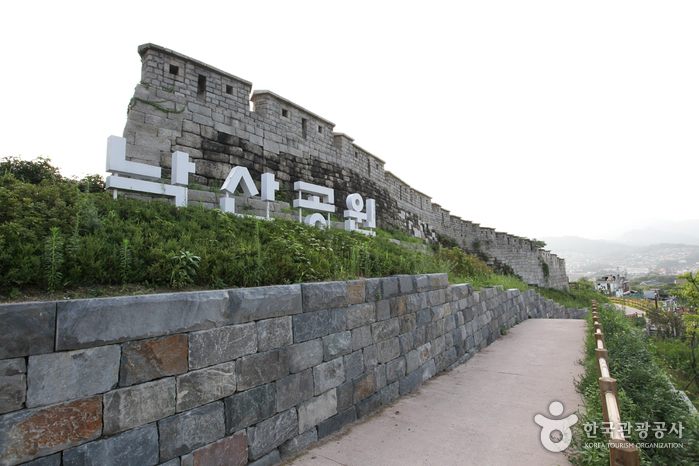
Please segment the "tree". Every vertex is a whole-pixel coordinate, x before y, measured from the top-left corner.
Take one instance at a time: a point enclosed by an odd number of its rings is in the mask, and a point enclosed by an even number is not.
[[[697,338],[699,335],[699,316],[696,314],[685,313],[682,318],[685,325],[686,336],[690,337],[691,361],[691,365],[694,375],[688,384],[687,387],[697,378],[699,374],[697,373],[695,349],[697,342]],[[678,276],[678,278],[687,280],[680,290],[680,296],[684,298],[693,305],[693,308],[696,309],[699,302],[699,286],[697,282],[697,275],[688,272],[688,273]]]

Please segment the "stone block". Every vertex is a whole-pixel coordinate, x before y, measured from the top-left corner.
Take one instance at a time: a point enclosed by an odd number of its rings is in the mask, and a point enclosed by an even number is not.
[[[293,345],[289,347],[289,356],[290,372],[295,373],[315,366],[323,362],[323,344],[320,339],[316,339]]]
[[[52,352],[54,347],[56,312],[56,302],[31,302],[29,303],[5,304],[0,306],[0,359],[15,358]]]
[[[398,317],[403,315],[407,312],[406,301],[406,296],[401,296],[393,298],[389,299],[390,315],[392,317]]]
[[[448,287],[448,274],[444,273],[438,273],[436,274],[430,274],[428,275],[430,283],[430,289],[433,290],[438,289],[442,289]]]
[[[26,399],[26,374],[16,374],[18,375],[4,376],[0,376],[0,414],[1,414],[21,409]]]
[[[50,456],[40,458],[30,462],[22,464],[25,466],[61,466],[62,453],[57,453]]]
[[[191,292],[65,301],[57,302],[56,327],[56,350],[64,350],[83,348],[201,330],[230,324],[231,319],[228,303],[228,291],[201,291]]]
[[[355,280],[347,282],[348,296],[348,305],[363,303],[366,301],[366,288],[364,280]]]
[[[18,358],[16,359],[0,360],[0,377],[7,376],[13,376],[22,374],[26,374],[26,362],[24,358]]]
[[[400,332],[400,319],[396,317],[392,319],[382,321],[371,324],[373,342],[378,343],[398,336]]]
[[[83,398],[110,390],[117,385],[120,359],[120,347],[116,345],[107,346],[75,351],[29,356],[28,372],[27,376],[28,384],[26,404],[28,408],[58,403],[73,399]]]
[[[293,344],[292,320],[291,316],[269,319],[257,322],[257,331],[258,351],[262,352],[287,346]]]
[[[276,382],[276,412],[282,412],[299,404],[309,399],[313,396],[314,384],[312,370],[310,368],[302,372],[290,375]]]
[[[410,351],[414,349],[413,338],[413,333],[407,333],[399,336],[400,352],[401,355],[405,355]]]
[[[104,396],[104,435],[110,435],[150,423],[174,414],[176,405],[175,378],[168,378],[108,392]]]
[[[124,343],[122,347],[121,362],[119,376],[119,386],[128,386],[145,382],[163,377],[176,375],[187,371],[188,365],[188,343],[186,335],[174,335],[166,337]]]
[[[221,439],[224,435],[223,402],[218,401],[198,408],[163,419],[158,422],[160,445],[160,461],[167,461],[175,457],[180,456]]]
[[[243,391],[253,387],[277,380],[287,376],[290,372],[289,355],[289,350],[286,348],[275,350],[243,357],[237,361],[237,376],[238,390]]]
[[[331,310],[319,310],[321,311],[309,312],[294,316],[293,321],[294,342],[297,343],[325,336],[330,333],[331,325]]]
[[[63,466],[99,466],[111,464],[136,465],[151,466],[159,463],[158,429],[154,423],[113,436],[109,438],[92,442],[67,450],[63,454]]]
[[[235,362],[228,362],[196,371],[192,371],[177,377],[177,402],[176,404],[177,412],[182,412],[211,402],[232,395],[236,390],[236,379]]]
[[[307,431],[289,440],[280,446],[279,450],[282,456],[284,457],[293,455],[314,443],[318,440],[318,433],[315,428]]]
[[[302,433],[314,427],[323,421],[333,416],[337,413],[337,401],[336,390],[332,389],[316,397],[312,398],[301,404],[298,408],[298,424],[299,432]]]
[[[303,308],[304,312],[308,312],[329,309],[344,307],[348,305],[348,289],[347,282],[325,282],[323,283],[307,283],[301,284],[301,289],[303,297]]]
[[[365,371],[371,371],[377,366],[379,362],[378,345],[373,345],[367,347],[362,350],[363,352]]]
[[[374,372],[368,372],[353,380],[354,386],[354,402],[355,404],[366,398],[367,398],[376,392],[376,376]]]
[[[401,396],[406,394],[414,390],[422,384],[422,370],[415,370],[399,381],[399,392]]]
[[[376,382],[376,391],[383,389],[387,384],[386,370],[386,366],[387,365],[383,364],[378,366],[374,369],[374,371]]]
[[[387,299],[376,302],[376,320],[379,321],[387,320],[391,317],[390,306],[390,301]]]
[[[370,324],[362,327],[356,328],[352,330],[352,346],[355,351],[371,345],[373,344]]]
[[[302,302],[301,285],[286,285],[233,289],[228,291],[230,302],[230,313],[232,317],[232,322],[237,324],[278,317],[288,316],[299,314],[303,311]]]
[[[275,449],[270,452],[257,460],[247,464],[249,466],[276,466],[281,459],[280,453],[278,449]]]
[[[345,380],[345,376],[343,360],[341,357],[334,360],[320,364],[313,369],[314,385],[314,394],[319,395],[342,384]]]
[[[222,439],[216,442],[194,451],[192,454],[192,466],[208,466],[212,465],[231,466],[245,466],[248,462],[248,454],[247,435],[242,432]]]
[[[412,293],[415,291],[415,288],[412,277],[411,275],[397,275],[396,277],[398,281],[399,290],[400,294],[404,295]]]
[[[354,383],[350,380],[336,387],[338,411],[343,411],[348,408],[354,404]]]
[[[372,323],[376,321],[376,303],[363,303],[354,305],[348,307],[347,312],[347,329],[350,330]]]
[[[356,407],[357,411],[357,418],[360,419],[369,415],[378,410],[381,406],[381,397],[380,393],[377,393],[372,396],[358,403]]]
[[[391,361],[386,364],[386,373],[387,383],[391,384],[392,383],[402,378],[406,375],[406,362],[405,357],[401,357]]]
[[[417,328],[417,318],[416,314],[412,313],[410,314],[404,315],[400,317],[400,333],[405,334],[409,333],[413,331]]]
[[[368,302],[378,301],[382,299],[381,288],[381,283],[379,278],[374,278],[370,279],[365,279],[365,297]]]
[[[246,324],[227,326],[198,332],[194,332],[189,335],[189,364],[191,370],[233,360],[257,352],[257,331],[255,322]]]
[[[384,341],[380,342],[376,345],[378,352],[378,363],[386,363],[400,356],[400,347],[399,340],[397,337],[389,340]]]
[[[261,386],[232,395],[224,400],[225,406],[225,422],[227,435],[231,434],[269,418],[275,414],[276,406],[276,385],[272,383]]]
[[[410,312],[415,312],[419,311],[428,307],[427,304],[426,293],[413,293],[405,297],[406,310]]]
[[[100,437],[102,430],[102,398],[98,396],[42,408],[22,410],[0,416],[0,457],[5,465],[13,465],[28,461],[38,457],[45,456],[82,444]]]
[[[385,405],[398,398],[399,396],[399,382],[398,381],[386,386],[380,391],[381,403]]]
[[[362,351],[356,351],[344,357],[345,376],[347,380],[352,379],[358,376],[364,372],[364,367],[363,356]]]
[[[298,434],[299,423],[296,409],[291,409],[259,423],[254,427],[250,427],[248,431],[249,457],[253,460],[259,459],[285,442]]]
[[[430,280],[428,275],[414,275],[413,278],[414,289],[418,292],[424,292],[430,290]]]
[[[387,277],[380,278],[381,293],[382,299],[386,299],[394,297],[400,295],[399,282],[397,277],[393,276]]]
[[[406,360],[406,374],[410,374],[416,370],[420,367],[420,363],[417,349],[408,352],[405,356]]]
[[[355,422],[357,419],[356,408],[353,406],[322,422],[318,426],[317,438],[321,439]]]
[[[324,360],[328,361],[352,352],[352,345],[351,332],[347,331],[345,332],[335,333],[322,338],[323,348]]]

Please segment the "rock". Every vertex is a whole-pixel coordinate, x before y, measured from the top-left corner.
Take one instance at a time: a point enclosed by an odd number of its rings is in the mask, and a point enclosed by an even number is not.
[[[223,438],[217,442],[197,450],[193,451],[193,466],[206,466],[215,465],[238,466],[245,466],[248,461],[248,453],[247,436],[243,433],[238,433],[232,436]]]
[[[317,339],[293,345],[289,348],[290,372],[294,373],[299,372],[317,365],[323,362],[323,345],[321,339]]]
[[[173,336],[123,343],[122,348],[122,356],[119,376],[120,386],[128,386],[160,378],[179,374],[187,371],[188,365],[188,341],[186,335],[173,335]]]
[[[111,464],[138,465],[149,466],[156,465],[159,460],[158,433],[156,424],[150,424],[109,438],[93,442],[63,452],[63,466],[99,466]]]
[[[273,416],[276,410],[276,385],[272,383],[232,395],[224,400],[225,408],[226,433],[230,434],[260,422]]]
[[[166,461],[219,440],[224,434],[223,403],[219,401],[182,413],[160,420],[158,424],[160,439],[160,461]]]
[[[56,302],[31,302],[29,303],[7,304],[0,306],[0,359],[14,358],[53,352],[54,347],[56,314]]]
[[[150,423],[162,419],[175,413],[175,378],[167,378],[159,380],[109,392],[104,395],[104,434],[110,435]]]
[[[303,311],[302,302],[301,285],[285,285],[235,289],[229,290],[230,308],[233,323],[237,324],[272,318],[299,314]]]
[[[108,391],[117,386],[120,357],[120,348],[117,344],[97,348],[32,356],[29,357],[28,372],[28,385],[26,405],[30,408],[57,403],[73,399],[81,398]]]
[[[256,386],[281,379],[289,374],[289,350],[286,348],[263,353],[259,353],[241,358],[237,363],[238,390],[243,391]]]
[[[347,323],[346,328],[350,330],[372,323],[376,321],[376,303],[363,303],[354,305],[348,307],[347,312]]]
[[[306,312],[344,307],[348,305],[348,289],[347,282],[325,282],[323,283],[307,283],[301,284],[301,288],[303,297],[303,310]]]
[[[308,430],[337,413],[337,403],[336,390],[332,389],[324,393],[301,404],[298,409],[299,432],[303,433]]]
[[[342,384],[345,380],[344,364],[342,358],[340,358],[318,365],[313,369],[314,385],[314,394],[318,395]]]
[[[281,445],[279,449],[282,456],[290,456],[304,449],[318,440],[318,434],[315,428],[307,431],[295,437]]]
[[[257,329],[254,323],[228,326],[198,332],[194,332],[189,335],[189,369],[196,369],[223,362],[227,362],[257,352]]]
[[[262,352],[291,345],[293,342],[292,317],[279,317],[281,318],[268,319],[257,322],[258,347],[258,351]]]
[[[177,412],[183,412],[191,409],[231,395],[236,391],[236,381],[235,362],[228,362],[203,369],[187,373],[177,377]]]
[[[356,408],[353,406],[340,413],[322,422],[318,426],[318,439],[321,439],[341,429],[346,426],[351,424],[357,420]]]
[[[347,331],[345,332],[335,333],[322,338],[324,353],[324,360],[327,361],[331,360],[343,355],[348,354],[352,351],[352,345],[351,332]]]
[[[311,368],[299,373],[290,375],[276,382],[276,412],[282,412],[307,400],[313,396],[313,378]]]
[[[270,452],[286,441],[296,436],[298,432],[299,424],[296,409],[290,409],[258,424],[254,427],[248,428],[249,452],[249,457],[254,460],[258,459]]]

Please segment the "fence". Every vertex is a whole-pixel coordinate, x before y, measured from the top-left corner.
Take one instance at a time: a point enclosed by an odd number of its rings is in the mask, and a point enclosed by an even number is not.
[[[653,303],[636,299],[632,299],[613,297],[608,298],[614,303],[632,307],[647,312],[655,309],[655,303]]]
[[[608,356],[601,324],[599,322],[597,311],[597,303],[593,299],[592,306],[595,342],[595,350],[597,362],[603,414],[605,424],[610,427],[609,434],[610,466],[638,466],[640,461],[638,448],[632,443],[625,439],[619,410],[617,386],[617,381],[611,377],[609,369]]]

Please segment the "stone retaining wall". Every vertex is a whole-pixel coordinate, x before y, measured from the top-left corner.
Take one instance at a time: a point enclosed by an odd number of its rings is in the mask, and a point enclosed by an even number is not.
[[[120,464],[148,465],[273,464],[420,386],[427,379],[466,360],[499,337],[500,332],[529,317],[581,318],[587,310],[565,309],[533,292],[495,288],[474,292],[470,284],[448,286],[446,273],[350,281],[67,301],[0,305],[0,465],[97,465]]]
[[[258,185],[262,173],[273,173],[283,189],[287,202],[295,197],[293,182],[304,181],[334,189],[336,211],[339,217],[346,208],[345,200],[349,194],[360,193],[364,199],[376,199],[378,228],[396,228],[422,239],[436,240],[439,235],[449,236],[466,249],[487,253],[491,263],[499,262],[509,265],[527,284],[568,290],[568,283],[564,260],[540,248],[531,240],[484,227],[456,216],[385,169],[385,162],[359,146],[346,134],[335,132],[333,123],[270,91],[252,90],[252,83],[189,57],[154,44],[143,44],[138,49],[142,59],[141,80],[129,105],[128,118],[123,132],[128,160],[163,167],[163,176],[170,175],[172,151],[181,151],[189,154],[197,169],[190,179],[192,183],[213,188],[222,184],[233,166],[246,166]],[[218,208],[221,193],[198,191],[189,200]],[[437,176],[442,167],[435,167],[433,176]],[[264,211],[266,206],[260,201],[259,210]],[[254,201],[246,207],[256,207]]]

